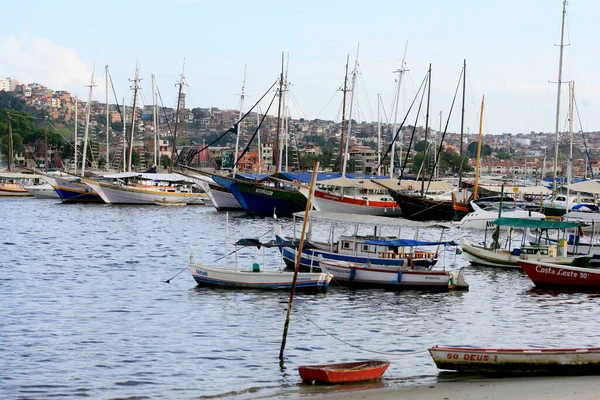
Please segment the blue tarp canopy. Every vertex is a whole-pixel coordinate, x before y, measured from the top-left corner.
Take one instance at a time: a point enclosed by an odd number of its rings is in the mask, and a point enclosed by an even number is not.
[[[421,241],[409,239],[382,240],[373,239],[371,240],[367,240],[362,243],[367,244],[371,244],[392,247],[410,247],[421,246],[442,245],[446,246],[451,245],[455,245],[455,242],[445,241],[440,242],[436,241]]]

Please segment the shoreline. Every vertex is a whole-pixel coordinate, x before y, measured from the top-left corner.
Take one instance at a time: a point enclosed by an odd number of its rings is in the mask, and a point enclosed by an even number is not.
[[[403,399],[426,400],[477,400],[481,399],[532,400],[544,399],[549,400],[591,400],[600,398],[600,380],[598,376],[592,375],[588,376],[558,376],[494,378],[481,377],[467,381],[437,382],[428,385],[384,388],[379,387],[359,389],[350,387],[346,392],[338,386],[335,393],[323,393],[301,396],[329,400],[382,400]]]

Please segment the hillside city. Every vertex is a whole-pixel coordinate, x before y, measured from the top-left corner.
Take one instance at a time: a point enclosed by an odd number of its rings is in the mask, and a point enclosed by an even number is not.
[[[508,177],[540,179],[544,176],[551,176],[553,165],[555,133],[531,132],[521,133],[483,134],[483,148],[479,173]],[[318,119],[314,120],[283,118],[282,127],[287,133],[287,152],[284,163],[290,170],[310,167],[310,160],[320,158],[322,169],[339,170],[340,139],[342,132],[342,122]],[[46,119],[54,130],[61,133],[64,139],[72,141],[76,114],[78,114],[78,139],[82,141],[87,103],[63,90],[54,90],[37,83],[20,84],[16,79],[0,79],[0,89],[23,101],[28,110],[32,110],[38,117]],[[138,168],[146,168],[153,164],[154,142],[153,105],[145,105],[132,110],[130,105],[108,104],[110,163],[117,170],[121,164],[123,144],[123,121],[121,115],[125,115],[128,135],[133,115],[135,120],[134,150],[138,156]],[[197,148],[211,143],[235,124],[240,118],[240,110],[224,110],[214,107],[188,107],[181,95],[177,137],[178,152],[189,146]],[[377,150],[378,122],[353,121],[351,142],[349,150],[351,171],[371,175],[376,173],[379,164]],[[276,111],[266,116],[260,127],[261,161],[256,138],[249,150],[240,160],[238,167],[241,171],[252,173],[274,171],[273,150],[277,135],[278,118]],[[600,147],[600,132],[578,132],[573,135],[573,154],[572,171],[573,177],[587,177],[600,173],[600,159],[597,151]],[[203,168],[226,168],[232,165],[236,135],[229,133],[193,159],[191,165]],[[105,103],[91,101],[90,131],[92,154],[97,165],[105,165],[106,143],[106,121],[107,107]],[[168,166],[171,154],[172,135],[174,130],[176,109],[157,106],[159,164],[164,167]],[[240,124],[240,153],[253,135],[263,116],[252,112]],[[443,159],[459,158],[460,146],[460,132],[447,132],[442,143]],[[425,128],[421,126],[415,129],[414,148],[409,154],[407,165],[411,173],[418,173],[419,165],[414,164],[415,152],[424,151]],[[478,134],[473,132],[464,133],[463,142],[469,165],[474,168]],[[569,134],[561,133],[557,170],[560,175],[565,168],[569,152]],[[430,128],[427,139],[431,144],[428,152],[431,165],[443,133]],[[382,153],[388,148],[392,136],[390,124],[381,124]],[[456,176],[458,168],[450,163],[441,162],[437,173],[441,176]],[[16,162],[29,167],[36,165],[28,149],[15,157]],[[403,127],[403,150],[400,156],[405,157],[413,127]],[[57,165],[58,153],[50,149],[51,165]],[[1,161],[6,158],[3,150]]]

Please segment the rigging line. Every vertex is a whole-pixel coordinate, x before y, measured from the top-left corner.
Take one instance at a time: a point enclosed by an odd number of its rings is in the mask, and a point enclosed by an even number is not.
[[[585,151],[592,180],[594,177],[593,167],[592,165],[590,152],[588,147],[583,128],[579,112],[579,108],[578,107],[576,99],[574,102],[575,104],[575,109],[577,116],[582,137]]]
[[[108,72],[110,82],[115,100],[117,111],[118,112],[122,122],[124,123],[124,121],[123,114],[119,105],[119,104],[115,89],[112,79],[112,77],[109,70],[109,74]]]
[[[382,156],[382,160],[376,169],[382,166],[382,162],[387,156],[391,150],[394,142],[395,142],[406,121],[411,110],[418,97],[419,93],[423,87],[429,76],[426,74],[421,85],[406,114],[404,119],[397,130],[395,135],[392,140],[386,152]],[[419,112],[420,110],[423,99],[423,95],[419,107]],[[412,136],[411,138],[411,144],[412,142]],[[414,128],[413,133],[414,135]],[[417,117],[418,119],[418,114]]]
[[[196,155],[207,149],[214,144],[223,138],[227,134],[231,132],[237,134],[237,128],[238,124],[242,122],[242,120],[248,116],[255,107],[257,107],[264,97],[270,92],[274,85],[280,81],[276,80],[274,83],[248,111],[245,115],[241,118],[230,128],[217,137],[217,138],[207,145],[200,149],[194,149],[191,153],[184,156],[183,152],[179,155],[174,165],[180,164],[180,162],[184,157],[187,164],[191,162]],[[261,125],[267,115],[266,111],[262,118]],[[255,136],[260,128],[260,124],[253,137]],[[251,143],[251,140],[247,145],[246,149],[248,149]],[[242,157],[238,157],[238,163],[241,158]],[[276,96],[278,91],[277,90],[275,94]],[[160,91],[159,94],[160,97]]]
[[[444,129],[444,131],[441,137],[433,168],[432,169],[427,187],[427,191],[429,191],[430,185],[440,157],[440,155],[443,149],[443,143],[448,127],[449,123],[455,103],[456,98],[464,75],[464,70],[461,71],[455,92],[447,119]],[[440,117],[441,120],[441,114]]]
[[[336,90],[333,96],[329,99],[325,105],[319,112],[315,118],[315,119],[319,119],[318,118],[325,109],[335,97],[338,94],[339,90]]]
[[[167,132],[170,136],[171,134],[171,127],[170,125],[168,116],[166,112],[166,108],[163,101],[159,87],[156,84],[156,90],[162,106],[162,110],[164,115],[167,126]]]
[[[390,355],[388,354],[401,355],[408,355],[421,353],[429,351],[427,349],[415,351],[401,351],[401,353],[393,352],[384,352],[368,349],[351,343],[345,340],[340,338],[321,327],[303,313],[296,309],[295,311],[312,324],[324,333],[333,338],[351,347],[364,351],[377,354]]]
[[[290,98],[299,111],[301,112],[305,119],[306,117],[307,119],[307,115],[302,108],[299,103],[296,97],[292,91],[288,87],[288,93],[290,94]]]
[[[419,116],[421,112],[422,105],[424,100],[425,90],[423,90],[420,103],[417,111],[415,121],[411,135],[410,141],[409,142],[408,149],[405,156],[405,160],[401,168],[401,172],[399,178],[400,181],[403,176],[404,170],[408,161],[408,157],[412,146],[415,134]],[[429,71],[424,80],[424,84],[426,80],[429,85]]]
[[[364,91],[365,95],[364,97],[365,97],[370,114],[370,120],[373,121],[374,119],[373,114],[374,116],[373,111],[370,103],[368,94],[361,70],[360,72],[359,70],[359,79],[362,84],[362,87]],[[357,101],[357,106],[358,104],[360,109],[360,106]]]
[[[263,123],[267,116],[268,112],[270,109],[274,101],[277,96],[277,90],[271,101],[261,120],[254,133],[248,142],[247,146],[245,148],[242,153],[238,158],[236,163],[234,164],[233,168],[235,168],[239,163],[245,154],[249,151],[250,147],[250,146],[257,135]]]

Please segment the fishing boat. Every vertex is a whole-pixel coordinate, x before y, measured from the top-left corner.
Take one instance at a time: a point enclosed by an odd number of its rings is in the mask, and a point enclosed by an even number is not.
[[[39,182],[40,178],[39,175],[14,172],[2,172],[0,175],[0,197],[26,197],[32,195],[24,187]]]
[[[234,244],[235,250],[235,268],[212,266],[196,262],[192,254],[190,258],[190,273],[198,285],[224,288],[241,289],[248,289],[291,290],[294,279],[294,272],[285,271],[281,269],[277,270],[263,270],[258,262],[258,256],[256,250],[251,269],[240,271],[238,263],[238,251],[242,248],[250,248],[261,249],[278,247],[282,245],[273,241],[262,243],[255,239],[241,239]],[[332,278],[330,274],[318,272],[310,272],[304,273],[300,272],[297,277],[296,290],[321,290],[328,286]],[[263,265],[264,263],[264,252],[263,254]]]
[[[439,369],[469,373],[499,375],[575,375],[600,374],[600,348],[523,348],[519,349],[507,348],[442,347],[436,346],[429,349],[430,354]]]
[[[402,211],[396,202],[383,187],[369,180],[344,178],[343,177],[331,179],[317,182],[318,188],[315,192],[314,204],[316,210],[327,212],[374,215],[383,216],[398,216],[402,215]]]
[[[246,213],[272,215],[275,213],[278,215],[289,215],[304,210],[306,206],[307,198],[298,188],[299,186],[294,183],[272,176],[267,177],[257,181],[245,180],[237,178],[214,175],[212,177],[216,183],[225,187],[234,195]]]
[[[103,201],[108,204],[148,204],[167,203],[204,204],[201,193],[199,188],[182,175],[174,173],[170,174],[148,173],[123,172],[121,173],[104,175],[101,180],[84,179],[84,183],[100,195]]]
[[[197,184],[198,184],[207,195],[213,206],[219,211],[232,211],[243,210],[243,209],[239,202],[231,192],[226,188],[218,184],[209,176],[201,174],[186,174],[186,176],[192,179]],[[184,167],[190,169],[192,168],[186,167]]]
[[[571,265],[584,266],[588,265],[591,257],[580,255],[568,255],[566,241],[561,242],[560,246],[555,244],[543,244],[537,243],[532,245],[528,243],[526,234],[521,234],[521,240],[513,246],[513,233],[519,230],[537,229],[541,231],[573,229],[579,227],[580,223],[543,220],[534,220],[518,218],[498,218],[490,223],[495,231],[492,235],[491,244],[487,245],[488,230],[487,228],[483,244],[469,242],[463,237],[460,242],[465,259],[475,265],[506,268],[520,268],[519,261],[525,261],[546,262],[564,265]],[[503,248],[500,244],[499,231],[501,227],[507,228],[506,243]]]
[[[317,365],[299,366],[298,371],[303,381],[309,383],[345,383],[380,379],[389,366],[391,362],[382,360],[368,360],[366,361],[352,362],[331,364]]]
[[[463,269],[449,271],[435,270],[410,265],[395,267],[373,267],[367,264],[361,264],[338,261],[328,261],[320,260],[320,267],[322,271],[332,274],[335,282],[343,285],[355,287],[383,288],[396,290],[411,289],[416,289],[437,291],[458,290],[468,290],[469,286],[464,279]]]
[[[343,213],[332,213],[320,211],[310,211],[309,216],[309,234],[302,251],[299,267],[303,270],[314,270],[319,268],[321,259],[328,261],[342,261],[363,264],[368,264],[374,267],[400,267],[410,264],[421,267],[433,267],[438,261],[440,247],[450,245],[450,241],[443,241],[444,230],[449,227],[443,225],[412,221],[400,218],[392,218],[368,215],[355,215]],[[290,246],[281,246],[280,250],[285,264],[290,268],[294,268],[297,254],[297,248]],[[327,241],[314,240],[312,236],[313,224],[329,224],[329,236]],[[419,241],[419,230],[423,228],[433,228],[440,229],[440,241]],[[297,243],[297,234],[295,230],[292,236],[283,236],[280,224],[275,224],[274,228],[276,239],[279,243]],[[337,224],[351,224],[354,229],[354,234],[350,235],[344,234],[336,238],[335,229]],[[402,229],[413,228],[411,239],[400,239]],[[382,233],[384,228],[397,228],[397,236],[389,236]],[[296,213],[293,217],[294,227],[297,227],[297,219],[304,218],[304,213]],[[421,246],[437,246],[436,250],[424,251]],[[359,230],[365,228],[371,230],[370,234],[359,234]]]
[[[532,261],[519,261],[519,264],[526,274],[532,280],[536,287],[545,288],[589,289],[600,290],[600,270],[595,268],[587,268],[561,265]]]
[[[52,176],[44,175],[43,179],[53,187],[63,203],[103,203],[103,201],[99,194],[83,182],[83,178],[69,175],[63,176]]]

